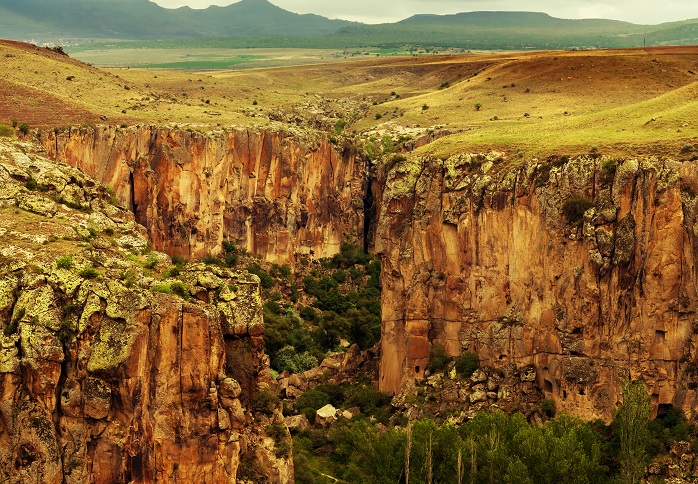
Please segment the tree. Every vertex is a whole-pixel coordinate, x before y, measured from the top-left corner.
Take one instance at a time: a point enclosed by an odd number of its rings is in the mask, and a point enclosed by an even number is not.
[[[644,474],[644,468],[647,458],[647,447],[650,437],[648,427],[650,416],[650,400],[642,382],[636,382],[626,381],[623,386],[623,402],[619,409],[616,417],[620,440],[621,480],[629,484],[640,483]]]

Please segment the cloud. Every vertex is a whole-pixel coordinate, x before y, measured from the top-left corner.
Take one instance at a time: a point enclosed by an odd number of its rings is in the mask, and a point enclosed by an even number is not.
[[[563,2],[556,0],[535,0],[524,2],[509,0],[357,0],[339,2],[323,0],[269,0],[274,4],[287,10],[298,13],[314,13],[328,17],[372,23],[393,22],[421,13],[448,14],[471,11],[493,10],[500,11],[531,11],[544,12],[556,17],[565,18],[606,18],[648,24],[653,24],[670,21],[698,18],[698,3],[693,0],[664,0],[659,7],[656,0],[570,0]],[[228,0],[150,0],[164,7],[173,8],[187,5],[193,8],[205,8],[211,5],[225,6],[235,2]]]

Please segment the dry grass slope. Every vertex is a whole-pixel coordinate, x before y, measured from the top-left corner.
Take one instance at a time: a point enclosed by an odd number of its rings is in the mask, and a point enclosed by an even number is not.
[[[143,123],[184,125],[203,130],[231,124],[267,125],[273,111],[288,111],[323,99],[348,100],[364,105],[361,117],[346,128],[358,132],[374,130],[398,131],[404,127],[445,128],[455,133],[420,149],[443,157],[459,151],[498,149],[524,157],[587,152],[593,147],[606,153],[632,154],[677,153],[687,144],[697,144],[698,47],[677,47],[620,50],[487,53],[472,55],[380,58],[294,67],[208,72],[138,69],[98,69],[49,50],[13,42],[0,42],[0,57],[3,61],[0,79],[0,123],[16,118],[38,128],[93,123],[130,124]]]

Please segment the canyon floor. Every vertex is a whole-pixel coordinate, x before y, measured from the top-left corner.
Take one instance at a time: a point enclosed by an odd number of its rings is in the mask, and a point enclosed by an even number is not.
[[[47,128],[99,123],[175,125],[205,131],[232,124],[265,126],[277,119],[305,124],[312,115],[332,115],[347,122],[345,129],[358,132],[410,132],[414,130],[445,129],[451,134],[421,149],[441,157],[465,150],[502,150],[525,157],[589,152],[590,148],[607,153],[646,155],[660,153],[686,157],[685,145],[695,142],[698,131],[698,47],[674,47],[621,50],[529,52],[377,58],[313,65],[237,71],[213,70],[99,69],[44,48],[4,40],[0,45],[3,68],[0,74],[0,120],[7,122],[14,118],[33,127]]]

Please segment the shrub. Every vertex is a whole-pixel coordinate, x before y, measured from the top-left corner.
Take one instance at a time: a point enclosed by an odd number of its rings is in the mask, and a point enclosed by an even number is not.
[[[429,109],[429,106],[426,104],[425,103],[422,107],[422,111],[425,111]]]
[[[593,202],[584,196],[577,194],[573,194],[564,204],[562,208],[563,215],[567,218],[568,222],[573,223],[577,223],[581,221],[586,211],[594,206]]]
[[[262,288],[269,289],[273,287],[275,283],[273,279],[267,272],[262,270],[259,264],[252,264],[246,268],[248,272],[257,275],[260,279]]]
[[[346,407],[359,407],[362,413],[369,416],[378,414],[384,407],[390,405],[391,400],[391,396],[385,393],[380,392],[370,385],[362,385],[354,390],[351,395],[346,399]]]
[[[85,279],[94,279],[98,277],[99,275],[98,271],[93,267],[85,267],[78,273],[80,277],[84,278]]]
[[[20,123],[19,130],[20,132],[25,135],[29,134],[30,129],[27,123],[25,122],[21,124]]]
[[[159,283],[157,284],[156,284],[151,287],[151,291],[166,294],[172,294],[172,289],[170,284],[166,283]]]
[[[436,373],[445,370],[452,358],[448,355],[444,346],[437,343],[432,346],[429,353],[430,355],[430,359],[427,365],[427,369],[432,373]]]
[[[72,258],[69,256],[63,256],[58,258],[56,262],[56,266],[61,269],[70,269],[72,266],[72,262],[73,264]]]
[[[553,418],[556,413],[556,404],[554,400],[550,399],[545,399],[541,401],[541,409],[544,414],[549,418]]]
[[[254,396],[254,410],[269,416],[273,415],[274,411],[280,406],[280,400],[278,395],[275,391],[269,389],[258,391]]]
[[[479,102],[475,103],[474,106],[476,111],[480,111],[482,107],[482,104]]]
[[[32,177],[31,177],[26,181],[25,186],[28,190],[35,190],[38,188],[38,184],[34,178]]]
[[[145,262],[143,267],[147,269],[154,269],[157,264],[158,260],[156,256],[152,255],[150,255]]]
[[[347,275],[346,271],[339,269],[332,274],[332,278],[340,284],[341,284],[345,283],[347,279]]]
[[[187,285],[180,281],[173,281],[170,286],[173,293],[182,298],[186,300],[190,300],[191,298]]]
[[[477,354],[470,352],[465,352],[456,359],[455,367],[458,374],[466,378],[470,377],[480,364],[479,358]]]
[[[330,403],[330,397],[325,392],[315,389],[311,389],[302,394],[296,401],[295,406],[298,411],[306,416],[310,422],[314,421],[316,411],[321,408]]]
[[[334,130],[333,128],[334,133],[338,135],[341,134],[344,129],[346,125],[346,121],[345,120],[340,118],[341,119],[338,119],[334,126]]]
[[[17,128],[18,124],[18,120],[15,118],[13,118],[12,121],[12,126],[13,128]]]
[[[383,117],[382,116],[380,113],[376,113],[375,115],[375,119],[378,120],[379,120]]]
[[[618,164],[617,160],[614,158],[609,158],[604,160],[601,167],[601,170],[606,180],[612,180],[616,172]]]

